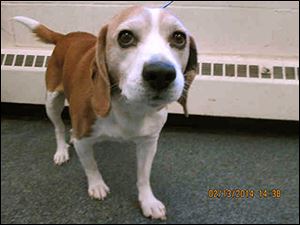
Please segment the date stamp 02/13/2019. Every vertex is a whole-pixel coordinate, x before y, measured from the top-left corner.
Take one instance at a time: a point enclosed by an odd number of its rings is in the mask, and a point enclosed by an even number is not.
[[[215,199],[227,198],[228,199],[243,199],[241,198],[248,199],[253,199],[255,198],[266,199],[270,198],[279,199],[281,198],[282,192],[280,189],[260,189],[256,190],[252,189],[209,189],[208,192],[208,198]]]

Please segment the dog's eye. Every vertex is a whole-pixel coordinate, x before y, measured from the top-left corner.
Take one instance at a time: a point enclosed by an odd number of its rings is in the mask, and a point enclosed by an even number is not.
[[[175,47],[181,49],[185,47],[186,43],[186,34],[180,31],[175,31],[171,36],[170,41],[171,47]]]
[[[126,48],[136,45],[136,39],[132,32],[127,30],[124,30],[120,32],[118,36],[118,42],[120,46],[120,47],[125,48]]]

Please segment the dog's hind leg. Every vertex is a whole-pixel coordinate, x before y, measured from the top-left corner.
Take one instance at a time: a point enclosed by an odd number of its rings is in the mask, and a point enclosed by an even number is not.
[[[65,97],[63,92],[56,91],[52,92],[48,91],[47,93],[46,104],[46,111],[49,118],[53,124],[55,129],[55,133],[57,145],[57,149],[55,154],[54,157],[54,162],[56,165],[60,165],[69,160],[69,154],[68,150],[69,146],[66,142],[65,139],[65,126],[62,120],[61,116],[64,106]]]

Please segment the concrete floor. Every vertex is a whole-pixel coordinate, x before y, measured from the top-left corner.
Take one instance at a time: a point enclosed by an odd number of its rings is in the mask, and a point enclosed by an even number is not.
[[[160,223],[295,223],[299,223],[299,139],[298,134],[281,134],[269,132],[265,133],[243,130],[236,131],[232,129],[201,129],[178,127],[167,127],[163,129],[158,148],[159,148],[152,172],[152,184],[156,195],[166,204],[168,215],[168,220]],[[136,170],[134,145],[130,143],[123,143],[105,142],[95,146],[95,154],[100,168],[105,179],[111,190],[109,197],[103,203],[88,198],[86,179],[77,157],[72,148],[70,162],[62,167],[53,166],[52,159],[55,148],[55,140],[52,126],[47,119],[9,119],[1,118],[1,223],[156,223],[142,217],[137,202],[137,192],[135,186],[135,179]],[[208,198],[208,189],[248,189],[255,190],[254,199]],[[281,197],[277,199],[270,196],[266,198],[259,198],[258,190],[281,189]]]

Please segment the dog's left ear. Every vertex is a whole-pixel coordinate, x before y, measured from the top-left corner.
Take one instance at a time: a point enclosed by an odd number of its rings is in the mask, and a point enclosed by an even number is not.
[[[110,108],[111,97],[110,96],[110,81],[106,63],[106,40],[108,25],[105,25],[101,30],[98,37],[96,45],[96,55],[94,60],[90,68],[91,70],[92,94],[91,103],[94,111],[98,116],[104,117],[108,115]]]
[[[188,117],[187,103],[188,91],[192,82],[194,79],[194,78],[199,72],[198,64],[197,59],[197,48],[193,37],[189,36],[190,39],[189,56],[186,68],[184,74],[184,81],[185,79],[184,89],[181,96],[178,100],[178,102],[182,105],[184,112],[185,116]]]

